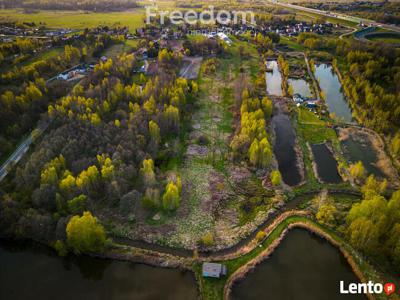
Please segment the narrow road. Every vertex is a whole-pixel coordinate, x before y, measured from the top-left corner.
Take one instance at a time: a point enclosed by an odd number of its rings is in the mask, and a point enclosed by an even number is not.
[[[18,147],[11,155],[3,164],[0,168],[0,182],[5,178],[13,166],[19,162],[20,160],[29,149],[30,146],[34,140],[34,138],[36,138],[40,135],[47,129],[48,125],[47,123],[43,125],[40,125],[34,130],[32,132]],[[35,137],[33,136],[36,135]]]

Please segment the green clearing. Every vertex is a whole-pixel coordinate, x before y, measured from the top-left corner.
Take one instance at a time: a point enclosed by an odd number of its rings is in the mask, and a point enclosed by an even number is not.
[[[232,195],[236,195],[226,175],[229,167],[226,156],[229,151],[229,137],[232,133],[233,114],[232,110],[234,103],[234,85],[235,79],[241,70],[249,74],[249,78],[256,78],[259,68],[259,60],[258,53],[253,45],[232,37],[233,42],[232,46],[226,48],[226,53],[217,59],[218,65],[215,73],[205,74],[202,69],[198,80],[199,88],[199,94],[194,103],[194,109],[191,121],[192,130],[186,140],[181,142],[183,149],[194,149],[201,145],[205,151],[182,155],[183,159],[179,164],[174,160],[164,165],[167,169],[171,166],[180,174],[182,178],[191,180],[183,184],[190,185],[190,194],[185,195],[182,200],[187,206],[189,213],[185,218],[179,218],[174,215],[163,217],[163,224],[175,224],[176,232],[168,237],[164,237],[161,242],[171,245],[180,245],[185,242],[192,244],[200,240],[204,233],[215,231],[215,218],[214,213],[204,205],[210,202],[211,195],[210,188],[210,179],[218,180],[218,186]],[[249,215],[243,216],[242,222],[252,221],[256,214],[253,210]],[[238,197],[233,196],[229,203],[239,210]],[[250,54],[240,58],[240,49]],[[208,142],[199,143],[200,138]],[[203,38],[192,36],[193,39]],[[151,224],[157,226],[162,224]]]
[[[126,41],[125,43],[121,43],[113,45],[110,47],[104,50],[101,55],[103,55],[109,58],[115,59],[116,58],[122,53],[127,52],[135,48],[134,44],[135,45],[139,44],[138,43],[135,39],[134,41]],[[136,42],[137,43],[132,43],[132,42]]]
[[[297,44],[296,38],[291,37],[281,36],[280,39],[280,44],[286,45],[291,51],[301,51],[301,52],[305,51],[305,47],[302,45],[298,43]]]
[[[32,63],[34,63],[38,61],[51,59],[63,53],[64,49],[63,47],[55,47],[57,48],[53,48],[40,53],[39,54],[24,62],[17,66],[26,66]]]
[[[128,26],[131,32],[143,24],[144,11],[139,9],[130,11],[121,12],[97,13],[78,11],[40,11],[36,13],[25,13],[21,10],[11,9],[6,10],[0,10],[0,22],[8,22],[12,21],[27,22],[34,22],[37,24],[43,23],[47,26],[53,28],[64,28],[79,29],[96,27],[100,25],[106,26]]]
[[[337,141],[337,137],[335,131],[331,128],[321,119],[314,113],[305,108],[300,107],[298,111],[298,127],[299,131],[305,140],[310,143],[315,144],[325,142],[329,140],[332,141]]]
[[[368,39],[375,42],[385,43],[392,44],[400,44],[400,36],[398,37],[387,37],[378,36],[374,37],[369,37]]]

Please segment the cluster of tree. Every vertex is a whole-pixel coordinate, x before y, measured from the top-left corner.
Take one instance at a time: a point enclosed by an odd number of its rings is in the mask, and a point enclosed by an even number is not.
[[[297,42],[303,45],[307,48],[311,50],[330,50],[335,49],[336,45],[336,44],[335,40],[328,38],[323,37],[323,36],[308,32],[304,32],[299,34],[297,38]]]
[[[106,242],[106,236],[104,228],[90,212],[86,211],[81,217],[77,215],[72,217],[69,221],[66,228],[68,246],[77,254],[83,253],[98,252],[102,251],[104,249]],[[55,245],[62,243],[64,243],[58,239]]]
[[[365,46],[356,42],[338,43],[336,52],[338,56],[344,57],[348,68],[343,77],[342,83],[344,91],[351,101],[351,107],[356,118],[366,126],[371,127],[380,132],[388,133],[392,133],[399,129],[400,125],[400,51],[393,48],[374,45]],[[336,60],[333,65],[337,65]]]
[[[21,86],[22,92],[18,95],[16,95],[10,90],[5,91],[0,97],[0,157],[10,150],[12,146],[12,141],[20,138],[25,133],[33,127],[42,112],[46,110],[49,99],[47,95],[47,89],[44,80],[38,77],[34,82],[24,83]]]
[[[383,257],[390,260],[397,270],[400,270],[400,191],[394,192],[388,201],[383,195],[386,189],[386,181],[380,182],[370,175],[362,188],[363,200],[359,203],[354,204],[348,214],[346,219],[347,223],[346,236],[352,245],[366,254],[376,257]]]
[[[123,54],[115,59],[100,63],[95,67],[94,72],[74,88],[70,96],[65,97],[55,104],[49,106],[49,117],[52,121],[48,133],[36,146],[34,151],[25,164],[21,164],[17,169],[14,177],[7,178],[0,204],[0,231],[6,227],[9,231],[49,241],[66,241],[65,230],[70,216],[80,216],[84,211],[91,210],[101,203],[123,215],[133,213],[137,202],[153,209],[174,210],[180,205],[182,186],[180,177],[176,175],[165,178],[158,166],[175,157],[179,150],[179,133],[182,120],[186,117],[193,93],[197,93],[197,84],[182,78],[177,78],[174,72],[164,69],[169,67],[174,57],[160,57],[166,62],[160,66],[159,75],[149,79],[141,86],[131,83],[136,58],[132,55]],[[74,238],[68,238],[67,244],[78,252],[87,250],[85,241],[75,243]],[[36,230],[41,226],[47,230]]]
[[[271,117],[272,111],[272,101],[266,96],[261,99],[256,96],[251,94],[248,89],[245,89],[241,95],[240,118],[240,130],[237,131],[230,144],[235,158],[242,158],[247,157],[252,165],[258,167],[265,167],[269,165],[272,157],[272,153],[271,146],[268,140],[266,128],[266,121]]]
[[[358,181],[362,181],[366,176],[367,174],[364,166],[362,162],[363,161],[359,161],[355,163],[350,165],[349,168],[349,172],[352,177],[356,180]]]
[[[4,0],[2,4],[4,8],[24,8],[30,10],[77,10],[98,11],[102,11],[106,12],[113,11],[119,11],[138,7],[138,5],[135,1],[131,0],[115,0],[111,1],[103,0],[95,0],[97,1],[89,0],[78,1],[62,0],[53,1],[49,0],[28,0]]]
[[[91,48],[98,52],[112,44],[120,41],[120,36],[95,35],[93,30],[86,30],[73,45],[65,45],[63,53],[56,57],[45,60],[40,60],[25,66],[19,68],[15,66],[13,69],[1,74],[0,82],[5,88],[0,90],[0,157],[8,153],[12,150],[14,141],[19,140],[27,131],[32,129],[36,124],[41,114],[47,110],[49,102],[58,98],[67,93],[64,87],[52,83],[51,88],[47,88],[44,80],[72,66],[84,61],[89,57],[88,48]]]
[[[202,69],[202,73],[208,74],[212,74],[215,73],[217,68],[219,64],[218,60],[215,58],[211,58],[209,59],[208,59],[203,63],[201,67]]]
[[[1,74],[0,83],[3,84],[15,84],[18,80],[18,82],[22,82],[30,80],[33,81],[36,77],[40,76],[45,77],[49,77],[54,74],[58,72],[62,71],[67,67],[73,64],[78,62],[84,53],[83,49],[79,49],[75,47],[66,45],[64,51],[62,54],[54,58],[45,60],[40,60],[26,66],[23,66],[19,68],[15,66],[12,70]]]
[[[145,188],[145,193],[142,199],[142,205],[148,209],[157,210],[162,209],[166,211],[172,211],[177,209],[180,204],[182,188],[182,184],[180,176],[175,174],[170,175],[169,179],[167,181],[163,195],[162,196],[160,192],[161,188],[160,183],[156,179],[154,168],[154,163],[152,159],[145,159],[141,168],[140,171],[142,175]]]
[[[186,39],[183,44],[183,47],[188,50],[187,54],[194,56],[198,55],[205,56],[212,54],[216,55],[220,55],[224,53],[225,51],[226,45],[218,39],[210,39],[204,38],[206,39]]]
[[[37,49],[43,46],[42,42],[38,39],[30,39],[16,38],[16,40],[11,42],[5,43],[0,44],[0,64],[5,60],[11,56],[16,54],[20,55],[27,54],[31,54]]]

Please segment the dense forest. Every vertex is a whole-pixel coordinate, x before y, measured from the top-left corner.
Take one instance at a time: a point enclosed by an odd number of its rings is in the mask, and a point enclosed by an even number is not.
[[[98,55],[107,47],[114,43],[120,42],[122,37],[105,35],[94,35],[89,31],[85,31],[84,33],[66,45],[56,38],[53,42],[54,46],[64,47],[64,51],[56,57],[44,60],[39,60],[27,65],[15,66],[12,68],[6,68],[0,75],[0,158],[13,147],[13,141],[18,140],[21,136],[25,135],[27,131],[32,130],[42,113],[47,111],[48,104],[66,93],[66,88],[59,84],[54,84],[46,85],[46,80],[64,70],[77,64],[86,62],[90,57]],[[0,55],[7,56],[21,48],[25,51],[30,51],[39,44],[25,40],[16,39],[16,41],[2,44],[0,48]],[[7,67],[7,61],[3,63]]]
[[[191,98],[197,91],[197,84],[175,76],[176,68],[179,64],[181,57],[165,49],[159,52],[158,59],[159,70],[156,76],[148,80],[141,86],[131,82],[133,67],[137,61],[133,54],[124,54],[115,59],[96,65],[94,72],[68,95],[48,107],[48,117],[51,122],[50,132],[43,139],[25,164],[17,168],[15,177],[7,183],[0,210],[2,232],[11,232],[39,240],[50,241],[64,239],[66,225],[72,216],[82,214],[85,210],[95,211],[105,206],[111,209],[123,219],[128,218],[125,214],[133,209],[151,209],[172,211],[179,207],[182,184],[179,174],[173,173],[163,174],[158,167],[179,153],[179,136],[182,124],[190,111]],[[83,215],[90,220],[91,216]]]
[[[131,0],[114,0],[110,1],[100,0],[89,0],[77,1],[59,0],[55,1],[49,0],[28,0],[30,1],[22,0],[18,0],[14,1],[8,0],[3,0],[2,3],[2,8],[24,8],[27,10],[76,10],[99,11],[119,11],[138,7],[138,5],[135,1]]]

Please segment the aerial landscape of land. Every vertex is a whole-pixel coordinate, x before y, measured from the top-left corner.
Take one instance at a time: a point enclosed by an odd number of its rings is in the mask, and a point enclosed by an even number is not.
[[[3,0],[0,14],[0,299],[343,299],[400,299],[400,2],[394,1],[149,1],[117,0],[75,1]],[[188,11],[197,16],[208,11],[207,22],[182,20]],[[179,11],[181,16],[168,15],[166,11]],[[353,284],[359,289],[345,296]],[[218,10],[225,11],[223,19],[218,19]]]

